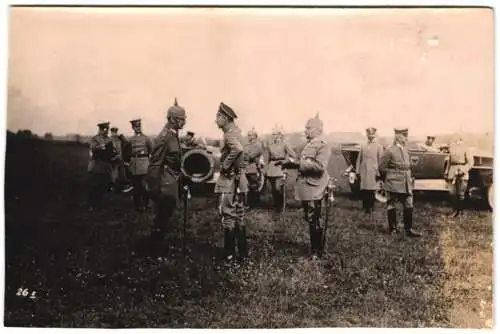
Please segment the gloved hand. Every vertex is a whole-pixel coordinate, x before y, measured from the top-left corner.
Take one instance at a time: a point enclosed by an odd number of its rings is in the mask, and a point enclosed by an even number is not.
[[[225,177],[226,177],[230,178],[229,177],[233,176],[234,173],[231,170],[227,169],[221,168],[220,173],[222,175]]]
[[[299,165],[298,161],[297,163],[293,158],[287,158],[289,159],[279,161],[275,164],[278,166],[280,166],[285,169],[290,169],[297,168]]]

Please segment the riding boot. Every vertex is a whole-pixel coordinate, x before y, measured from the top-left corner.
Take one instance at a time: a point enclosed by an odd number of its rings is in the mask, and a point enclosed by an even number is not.
[[[373,213],[375,205],[375,191],[370,191],[369,196],[369,204],[368,206],[370,213]]]
[[[234,257],[235,249],[235,229],[224,228],[224,256],[226,260],[230,260]]]
[[[247,207],[248,209],[257,207],[256,206],[256,197],[254,192],[253,191],[249,191],[247,197]]]
[[[459,200],[456,201],[455,208],[453,213],[453,217],[455,218],[463,214],[464,202],[464,201],[459,199]]]
[[[421,234],[412,230],[413,216],[413,209],[411,208],[405,208],[403,213],[404,221],[405,235],[411,237],[421,237]]]
[[[272,191],[273,199],[273,207],[274,211],[276,211],[278,210],[279,202],[278,204],[279,198],[279,193],[275,190],[277,189],[273,189]]]
[[[323,238],[323,230],[320,228],[319,228],[315,230],[316,236],[316,245],[317,243],[316,250],[316,254],[318,257],[322,257],[324,251]]]
[[[368,199],[368,192],[365,190],[361,190],[362,206],[364,212],[367,213],[368,213],[369,208]]]
[[[397,223],[396,211],[395,209],[391,209],[387,211],[388,224],[389,228],[389,233],[398,232]]]
[[[238,246],[238,252],[239,258],[240,260],[244,260],[248,255],[247,243],[246,234],[246,228],[247,227],[243,226],[239,228],[238,233],[238,238],[237,242]]]
[[[283,211],[283,203],[284,205],[282,194],[280,194],[278,198],[277,203],[276,211],[280,213],[284,212]]]
[[[309,227],[310,236],[311,250],[312,255],[315,255],[317,252],[317,239],[316,232],[313,226],[311,224]]]

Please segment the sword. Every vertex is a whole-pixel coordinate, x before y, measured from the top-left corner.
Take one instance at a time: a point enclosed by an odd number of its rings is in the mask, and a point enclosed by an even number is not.
[[[337,179],[330,177],[328,181],[328,184],[325,192],[324,199],[326,201],[325,210],[325,226],[323,231],[322,248],[323,252],[325,247],[326,241],[326,236],[328,228],[328,224],[329,212],[330,203],[334,203],[335,200],[334,193],[336,189],[336,183]]]
[[[183,220],[183,252],[185,256],[186,254],[186,229],[188,217],[188,209],[187,211],[188,204],[188,200],[192,198],[191,197],[190,190],[188,185],[184,185],[183,188],[184,195],[183,197],[184,201]]]
[[[282,205],[282,213],[285,213],[286,207],[286,187],[287,175],[287,171],[285,168],[284,173],[282,179],[283,177],[283,188]]]

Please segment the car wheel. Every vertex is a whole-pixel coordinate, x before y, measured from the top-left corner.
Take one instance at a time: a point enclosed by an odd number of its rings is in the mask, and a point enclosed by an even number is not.
[[[491,210],[493,210],[494,204],[494,187],[492,183],[488,188],[487,192],[487,196],[488,204]]]
[[[377,189],[375,193],[375,196],[376,200],[382,203],[386,203],[387,201],[387,195],[385,190],[384,189],[384,184],[382,181],[378,181],[377,184]]]

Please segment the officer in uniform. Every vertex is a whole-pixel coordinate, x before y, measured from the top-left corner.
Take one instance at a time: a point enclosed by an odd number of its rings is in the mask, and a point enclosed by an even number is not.
[[[404,208],[403,213],[405,234],[410,237],[420,237],[421,235],[412,229],[413,221],[413,200],[412,179],[410,167],[410,157],[408,149],[406,145],[408,136],[408,129],[404,128],[399,128],[395,130],[395,137],[394,144],[386,149],[380,163],[379,168],[381,174],[384,181],[384,188],[387,194],[387,214],[389,229],[389,233],[394,233],[398,232],[397,225],[396,205],[398,201],[402,203]]]
[[[284,168],[297,168],[298,172],[295,187],[295,199],[301,201],[304,212],[305,219],[309,226],[311,249],[313,257],[321,257],[323,253],[323,232],[322,201],[325,195],[329,180],[329,176],[327,170],[328,164],[331,154],[331,147],[328,143],[326,137],[323,133],[323,123],[316,114],[316,117],[308,120],[305,127],[305,133],[307,142],[301,153],[298,162],[289,157],[283,165]]]
[[[186,136],[181,138],[181,145],[185,148],[191,148],[196,147],[196,144],[194,138],[194,132],[188,131],[186,134]]]
[[[92,211],[101,209],[103,205],[103,196],[107,191],[111,182],[112,162],[117,157],[113,147],[113,143],[108,135],[110,122],[98,123],[98,134],[92,137],[89,142],[90,158],[88,166],[88,170],[90,177],[90,183],[88,197],[89,210]]]
[[[202,139],[201,138],[197,140],[195,137],[195,133],[191,131],[187,131],[186,136],[180,138],[181,146],[184,149],[205,148],[206,145],[204,144]]]
[[[261,161],[264,148],[262,142],[258,139],[258,135],[254,128],[247,133],[248,142],[244,148],[248,163],[245,172],[249,184],[248,203],[250,207],[254,207],[258,204],[259,200],[261,181],[262,169],[262,161]]]
[[[130,121],[134,134],[133,136],[128,139],[131,151],[131,156],[129,166],[129,170],[132,177],[134,205],[137,211],[140,212],[144,211],[148,207],[149,197],[146,188],[145,176],[147,173],[150,155],[152,151],[152,143],[150,139],[142,133],[141,119],[135,119]]]
[[[427,138],[424,147],[427,151],[432,152],[440,152],[439,148],[436,147],[434,143],[436,137],[434,136],[427,136]]]
[[[246,228],[244,219],[245,211],[245,197],[248,190],[248,184],[245,172],[245,157],[242,139],[241,131],[233,121],[238,117],[231,107],[221,102],[216,117],[216,124],[223,132],[223,139],[220,162],[221,166],[219,178],[216,182],[214,192],[220,194],[219,205],[219,215],[224,231],[224,250],[226,260],[232,260],[236,254],[235,251],[235,243],[237,244],[239,259],[243,260],[248,254],[246,235]]]
[[[186,112],[184,108],[178,105],[176,98],[174,104],[167,110],[167,123],[157,137],[153,139],[152,147],[152,151],[147,171],[146,179],[151,198],[155,204],[155,214],[153,231],[151,235],[153,248],[157,249],[162,244],[169,221],[175,210],[179,207],[180,201],[180,187],[182,182],[180,169],[181,163],[181,149],[178,132],[183,128],[186,122]]]
[[[377,183],[380,177],[379,168],[378,169],[383,153],[383,147],[379,143],[375,141],[376,129],[371,127],[366,130],[368,141],[362,145],[356,163],[356,172],[360,180],[360,187],[362,194],[363,209],[368,214],[373,212],[375,201],[375,193],[377,189]]]
[[[463,213],[465,201],[465,193],[467,188],[469,177],[469,171],[473,166],[474,162],[471,150],[464,144],[461,137],[457,137],[455,141],[449,146],[450,156],[450,165],[447,177],[447,181],[452,192],[455,196],[454,203],[455,208],[452,214],[455,218]]]
[[[273,131],[272,136],[272,140],[268,144],[264,152],[264,158],[267,164],[265,172],[267,180],[269,180],[272,194],[274,207],[276,212],[280,212],[283,210],[284,200],[283,196],[285,189],[284,177],[285,175],[280,166],[283,162],[290,158],[294,159],[296,158],[296,154],[284,140],[282,131],[276,127]]]
[[[118,128],[112,126],[111,131],[111,140],[113,144],[113,147],[116,153],[116,158],[113,162],[112,167],[112,182],[114,191],[120,191],[125,182],[125,174],[123,157],[122,146],[122,140],[118,134]]]

